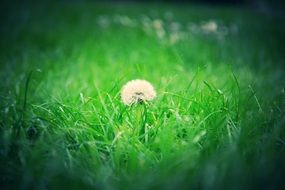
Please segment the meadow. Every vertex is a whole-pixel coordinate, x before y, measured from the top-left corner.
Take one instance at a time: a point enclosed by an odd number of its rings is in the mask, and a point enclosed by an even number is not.
[[[0,75],[0,181],[1,189],[195,189],[280,189],[284,187],[285,151],[285,112],[284,37],[285,31],[284,18],[274,12],[242,7],[223,6],[123,3],[103,4],[75,2],[71,3],[48,3],[20,4],[1,6]],[[120,93],[122,87],[128,80],[145,79],[152,83],[157,93],[157,98],[151,102],[127,106],[122,103]]]

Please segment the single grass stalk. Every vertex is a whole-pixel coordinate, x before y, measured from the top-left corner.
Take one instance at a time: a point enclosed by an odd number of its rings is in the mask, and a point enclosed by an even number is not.
[[[252,94],[258,106],[259,110],[259,112],[263,112],[263,111],[260,104],[258,99],[256,95],[256,93],[253,89],[251,85],[248,86],[251,91]]]

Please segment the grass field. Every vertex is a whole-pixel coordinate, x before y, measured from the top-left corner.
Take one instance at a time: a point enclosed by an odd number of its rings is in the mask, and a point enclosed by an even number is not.
[[[284,36],[285,32],[284,19],[273,12],[264,12],[243,7],[239,7],[157,4],[134,4],[54,3],[50,4],[18,4],[11,6],[1,6],[0,99],[1,110],[0,123],[0,189],[190,189],[281,189],[284,185],[285,155],[285,114]],[[120,88],[128,81],[137,78],[148,80],[153,84],[157,92],[157,98],[147,104],[126,106],[120,101]]]

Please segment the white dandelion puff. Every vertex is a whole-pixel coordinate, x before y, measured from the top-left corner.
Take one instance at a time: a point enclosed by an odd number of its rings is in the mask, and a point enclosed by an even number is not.
[[[132,80],[126,83],[122,88],[121,92],[121,96],[122,102],[126,105],[131,105],[137,103],[154,100],[153,99],[156,97],[156,92],[152,84],[145,80],[137,79],[136,80]]]
[[[216,22],[214,21],[211,21],[207,22],[203,24],[202,23],[201,29],[206,33],[212,33],[217,31],[218,30],[218,26]]]
[[[159,19],[157,19],[153,21],[153,26],[155,30],[159,30],[163,28],[163,21]]]
[[[153,26],[153,27],[155,30],[155,32],[158,38],[163,38],[165,35],[165,31],[163,27],[163,21],[158,19],[157,19],[152,22]]]

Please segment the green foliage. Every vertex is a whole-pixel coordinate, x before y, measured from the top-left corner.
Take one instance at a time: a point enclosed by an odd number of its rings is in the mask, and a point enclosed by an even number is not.
[[[1,25],[1,78],[0,153],[1,188],[8,189],[83,189],[187,189],[191,188],[208,189],[277,189],[283,186],[285,133],[284,126],[285,97],[284,90],[284,47],[282,41],[284,30],[281,18],[256,12],[243,11],[238,9],[160,5],[143,5],[131,4],[123,6],[85,3],[38,5],[10,8],[8,12],[3,14]],[[147,104],[128,106],[123,105],[120,99],[120,89],[126,81],[140,77],[152,82],[158,93],[157,99]],[[134,26],[126,25],[128,18],[138,21],[145,15],[152,20],[159,19],[163,21],[166,33],[161,39],[153,29],[145,30],[141,22]],[[195,31],[186,29],[187,23],[197,23],[196,27],[209,20],[215,20],[221,28],[228,29],[227,33]],[[167,26],[175,21],[182,25],[183,39],[176,42]],[[170,21],[167,15],[170,11],[173,15]],[[122,20],[126,22],[116,23],[116,17]],[[110,23],[105,26],[106,18]]]

